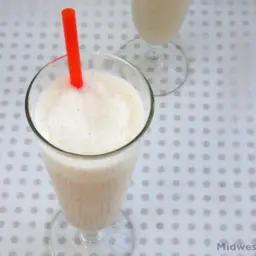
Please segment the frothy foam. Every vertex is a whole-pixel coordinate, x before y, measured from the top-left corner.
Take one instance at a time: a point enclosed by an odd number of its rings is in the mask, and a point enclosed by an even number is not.
[[[35,113],[35,123],[38,130],[46,140],[63,150],[80,154],[100,154],[112,151],[123,146],[132,140],[142,129],[144,120],[143,106],[138,94],[132,86],[122,78],[106,73],[93,70],[88,70],[85,74],[87,87],[85,85],[82,89],[78,90],[70,85],[68,77],[62,78],[58,80],[47,88],[42,94],[39,99]]]

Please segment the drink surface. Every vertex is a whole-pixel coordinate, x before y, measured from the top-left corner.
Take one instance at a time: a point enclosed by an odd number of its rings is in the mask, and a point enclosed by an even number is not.
[[[129,142],[141,131],[144,121],[143,106],[136,89],[123,79],[113,75],[93,70],[89,70],[85,73],[86,81],[86,86],[79,90],[76,89],[70,85],[68,77],[62,78],[58,80],[44,91],[39,99],[35,113],[35,120],[36,126],[41,134],[51,143],[61,149],[69,152],[81,154],[100,154],[112,151],[121,147]]]
[[[35,111],[35,123],[38,130],[50,143],[66,151],[82,154],[100,154],[115,150],[128,143],[139,134],[144,124],[144,111],[141,99],[135,88],[123,79],[110,74],[88,69],[85,74],[87,84],[81,91],[70,86],[68,78],[62,78],[58,80],[43,91],[38,101]],[[112,156],[94,160],[77,158],[63,154],[40,142],[42,155],[51,178],[64,214],[70,223],[83,231],[95,231],[113,223],[119,213],[123,198],[130,180],[131,174],[138,156],[138,147],[137,142],[131,147]]]
[[[168,42],[177,32],[182,24],[189,4],[188,0],[132,0],[132,10],[133,20],[135,25],[141,37],[147,42],[151,44],[163,44]]]

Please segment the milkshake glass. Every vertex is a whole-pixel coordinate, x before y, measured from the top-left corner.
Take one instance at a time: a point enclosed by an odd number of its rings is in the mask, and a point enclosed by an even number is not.
[[[133,22],[138,32],[140,37],[136,37],[122,46],[119,52],[120,56],[134,64],[148,79],[152,86],[153,92],[155,96],[164,96],[174,91],[184,83],[187,77],[188,69],[187,59],[180,46],[176,45],[174,42],[170,42],[178,31],[182,24],[189,5],[189,0],[131,0]]]
[[[36,75],[30,84],[26,94],[25,107],[27,120],[39,143],[42,157],[48,171],[61,206],[62,211],[56,214],[52,222],[50,238],[50,248],[53,255],[75,255],[79,256],[90,255],[131,255],[134,247],[134,237],[132,224],[128,218],[120,212],[122,202],[138,157],[142,137],[149,127],[153,117],[154,107],[153,93],[145,77],[130,63],[118,57],[109,54],[93,53],[81,53],[82,66],[84,70],[95,70],[118,77],[133,86],[140,99],[144,114],[142,127],[134,137],[124,145],[109,152],[98,154],[81,154],[63,150],[55,145],[40,132],[35,121],[35,110],[41,95],[47,88],[61,77],[68,76],[67,56],[60,57],[44,66]],[[92,116],[94,110],[91,110]]]

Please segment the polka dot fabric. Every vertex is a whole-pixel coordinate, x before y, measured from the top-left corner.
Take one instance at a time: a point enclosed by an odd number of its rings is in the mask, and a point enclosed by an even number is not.
[[[182,46],[189,60],[189,78],[183,87],[170,96],[156,99],[156,111],[153,123],[145,139],[140,159],[133,176],[123,207],[124,212],[129,215],[135,226],[136,240],[134,255],[145,256],[256,256],[256,251],[217,251],[217,242],[224,242],[242,244],[256,244],[256,231],[255,130],[256,97],[255,78],[256,55],[254,50],[256,34],[254,26],[256,19],[256,0],[191,0],[186,20],[175,41]],[[63,1],[14,0],[6,1],[0,0],[0,133],[0,256],[49,256],[48,248],[50,223],[59,208],[58,202],[38,150],[35,139],[26,121],[24,111],[24,96],[29,83],[37,71],[46,63],[65,52],[61,23],[60,10],[66,6],[76,8],[81,50],[117,52],[120,46],[136,34],[131,18],[129,0],[89,0]],[[57,256],[77,256],[63,254]]]

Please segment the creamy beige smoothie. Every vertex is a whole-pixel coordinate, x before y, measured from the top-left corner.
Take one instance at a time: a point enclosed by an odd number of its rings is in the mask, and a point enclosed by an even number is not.
[[[132,10],[133,20],[135,25],[141,37],[147,42],[151,44],[163,44],[168,42],[171,38],[179,29],[184,19],[189,4],[189,0],[132,0]]]
[[[43,137],[53,145],[65,151],[85,155],[100,155],[121,148],[135,138],[142,130],[145,120],[145,115],[141,99],[135,88],[123,79],[113,75],[89,69],[85,74],[86,80],[86,86],[79,90],[72,87],[69,83],[68,77],[60,78],[43,91],[37,103],[34,115],[36,127]],[[138,144],[110,156],[90,159],[90,157],[72,157],[51,148],[45,144],[41,143],[42,155],[52,180],[64,214],[70,223],[82,231],[95,231],[101,229],[114,222],[119,213],[124,195],[130,180],[131,174],[138,156]]]

